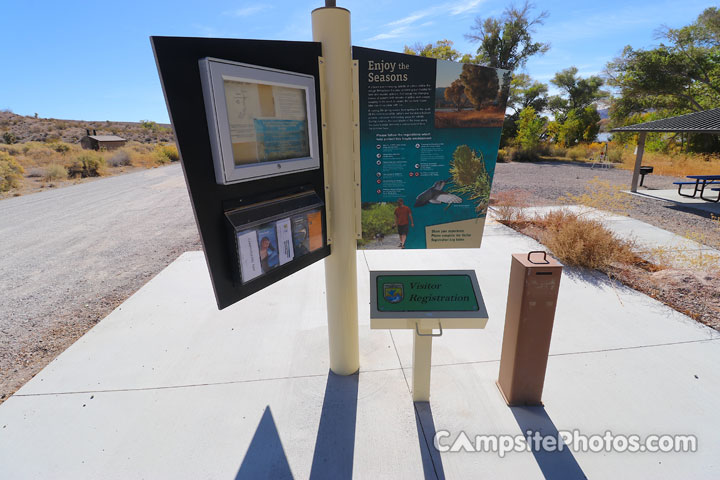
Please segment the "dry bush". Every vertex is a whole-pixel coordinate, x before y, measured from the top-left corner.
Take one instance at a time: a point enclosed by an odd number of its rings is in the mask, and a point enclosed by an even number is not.
[[[20,186],[23,178],[24,169],[14,158],[5,152],[0,152],[0,192],[4,192]]]
[[[534,218],[532,222],[543,229],[540,235],[540,241],[551,250],[554,256],[566,265],[605,270],[614,264],[634,264],[639,260],[634,251],[634,243],[630,241],[621,239],[596,220],[585,218],[577,214],[562,210],[549,212],[545,215]]]
[[[566,204],[582,205],[596,209],[609,211],[626,215],[630,208],[631,202],[631,197],[622,191],[626,187],[618,185],[614,185],[607,181],[601,180],[596,176],[592,180],[588,181],[585,187],[585,192],[579,195],[568,193],[564,196],[559,198],[560,201]]]
[[[104,173],[105,160],[100,154],[93,152],[87,152],[76,157],[72,162],[68,168],[68,175],[73,178],[82,177],[82,178],[99,176]]]
[[[132,165],[132,155],[130,151],[123,149],[116,151],[106,161],[107,165],[113,167],[128,166]]]
[[[57,180],[64,179],[68,177],[68,172],[66,168],[62,165],[58,164],[52,164],[47,166],[44,170],[43,179],[46,181],[52,181]]]
[[[526,223],[528,219],[523,212],[523,208],[529,205],[528,199],[529,195],[525,190],[508,190],[492,193],[490,200],[490,204],[493,208],[497,220],[504,224]]]

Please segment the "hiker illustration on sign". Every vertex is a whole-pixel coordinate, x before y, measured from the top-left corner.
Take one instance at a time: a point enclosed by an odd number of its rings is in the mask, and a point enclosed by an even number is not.
[[[455,248],[480,246],[510,82],[510,71],[364,48],[355,47],[352,52],[359,65],[362,223],[363,231],[360,248]],[[412,210],[412,222],[399,223],[397,210],[400,205]]]

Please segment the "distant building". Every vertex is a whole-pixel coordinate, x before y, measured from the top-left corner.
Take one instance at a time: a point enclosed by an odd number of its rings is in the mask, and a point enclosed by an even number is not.
[[[87,135],[81,138],[80,143],[83,149],[88,149],[99,150],[102,148],[108,150],[116,149],[122,147],[126,144],[127,140],[118,136],[112,135],[97,135],[94,129],[91,136],[90,130],[86,129]]]

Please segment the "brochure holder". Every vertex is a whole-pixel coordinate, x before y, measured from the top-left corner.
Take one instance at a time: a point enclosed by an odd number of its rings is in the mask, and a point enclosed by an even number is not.
[[[313,192],[303,192],[224,211],[234,246],[235,261],[234,278],[242,287],[271,273],[280,273],[284,270],[293,270],[301,259],[327,246],[327,234],[323,227],[325,210],[323,201]]]

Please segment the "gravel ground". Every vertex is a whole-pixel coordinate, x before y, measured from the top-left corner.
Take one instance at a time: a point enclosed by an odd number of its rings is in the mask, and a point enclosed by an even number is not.
[[[720,274],[715,267],[686,265],[649,272],[635,266],[617,267],[612,275],[624,283],[719,331],[720,324]],[[592,168],[585,164],[569,162],[542,162],[538,163],[522,163],[498,164],[493,184],[493,196],[500,192],[517,191],[530,193],[523,201],[528,206],[555,205],[563,204],[558,198],[568,193],[575,195],[584,194],[587,183],[595,177],[613,184],[629,189],[631,174],[629,170]],[[630,202],[627,214],[631,217],[683,236],[692,231],[698,236],[692,239],[720,250],[720,224],[710,219],[708,213],[679,208],[672,202],[629,195]],[[650,189],[674,189],[672,182],[681,179],[656,175],[648,175],[643,183]]]
[[[528,192],[527,203],[532,206],[551,205],[558,205],[562,203],[558,198],[567,194],[579,195],[585,192],[586,184],[595,177],[615,185],[620,185],[629,189],[632,171],[612,168],[591,168],[590,164],[574,162],[540,162],[536,163],[497,163],[492,189],[493,195],[499,192],[516,190]],[[701,243],[720,250],[720,230],[718,222],[712,220],[707,213],[701,213],[696,210],[680,209],[672,202],[644,198],[632,195],[627,213],[631,217],[683,236],[691,232],[698,232],[704,236]],[[645,177],[644,186],[650,189],[676,189],[672,182],[683,179],[652,174]]]
[[[201,248],[180,164],[112,177],[59,189],[0,201],[0,244],[4,253],[0,264],[0,402],[20,387],[57,355],[183,252]]]

